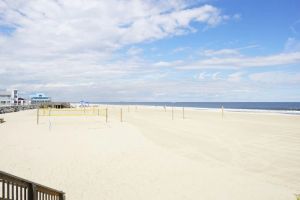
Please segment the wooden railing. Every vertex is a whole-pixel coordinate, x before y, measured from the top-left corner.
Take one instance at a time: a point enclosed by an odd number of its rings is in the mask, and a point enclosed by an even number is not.
[[[23,179],[7,173],[0,171],[0,200],[64,200],[65,196],[64,192],[53,189],[33,182]]]

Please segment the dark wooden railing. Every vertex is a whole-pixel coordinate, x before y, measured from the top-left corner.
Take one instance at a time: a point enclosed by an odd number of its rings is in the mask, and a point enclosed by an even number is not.
[[[65,200],[65,196],[64,192],[53,189],[33,182],[23,179],[7,173],[0,171],[0,200]]]

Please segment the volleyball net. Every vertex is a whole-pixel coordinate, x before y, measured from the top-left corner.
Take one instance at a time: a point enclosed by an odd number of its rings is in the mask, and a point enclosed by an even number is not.
[[[107,112],[107,110],[106,108],[94,107],[81,107],[77,108],[67,108],[63,109],[47,108],[42,108],[38,109],[38,116],[105,116]]]

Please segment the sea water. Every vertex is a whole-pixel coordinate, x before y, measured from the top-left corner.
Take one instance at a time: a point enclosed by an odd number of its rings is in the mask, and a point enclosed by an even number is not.
[[[222,107],[223,105],[224,109],[225,109],[233,111],[248,112],[246,111],[255,112],[274,112],[294,114],[300,114],[300,102],[96,102],[101,104],[118,105],[136,105],[157,106],[180,107],[188,107],[202,109],[218,109]]]

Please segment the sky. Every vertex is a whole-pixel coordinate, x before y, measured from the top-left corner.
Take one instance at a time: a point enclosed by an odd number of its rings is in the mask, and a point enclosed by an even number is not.
[[[106,101],[186,101],[191,102],[202,101],[300,101],[300,0],[133,0],[0,0],[0,89],[18,89],[24,98],[36,92],[42,92],[50,96],[55,100],[66,101],[78,101],[83,100],[95,102]]]

